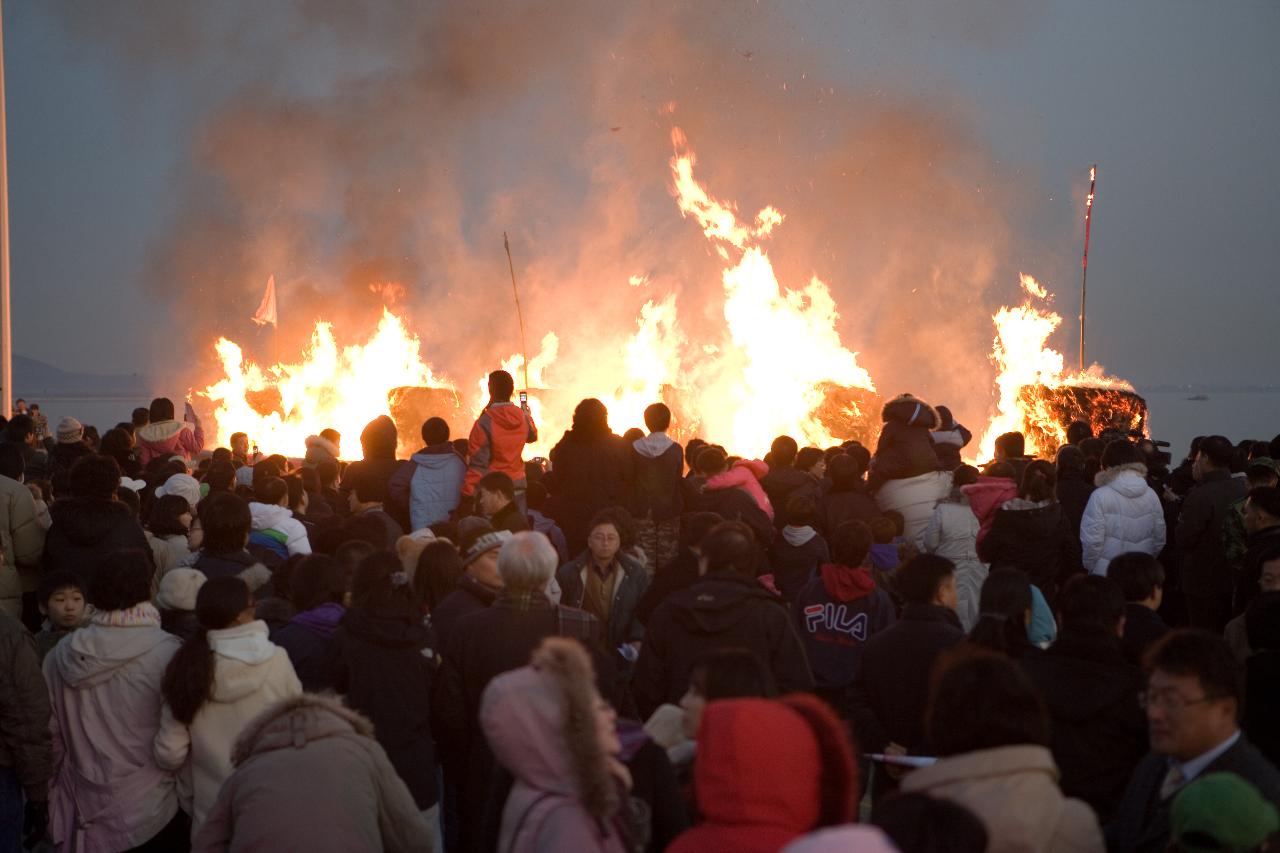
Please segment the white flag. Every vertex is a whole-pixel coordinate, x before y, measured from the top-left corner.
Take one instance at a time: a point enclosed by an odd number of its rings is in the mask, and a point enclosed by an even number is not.
[[[252,318],[254,322],[260,325],[269,324],[276,328],[277,322],[277,309],[274,276],[269,277],[264,295],[256,313]]]

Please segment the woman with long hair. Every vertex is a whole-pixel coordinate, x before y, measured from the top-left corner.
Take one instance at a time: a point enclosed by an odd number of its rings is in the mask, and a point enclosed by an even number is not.
[[[1004,568],[992,571],[983,583],[977,610],[977,620],[968,637],[970,643],[1018,659],[1034,649],[1028,634],[1033,608],[1031,583],[1025,574],[1014,569]]]
[[[161,686],[164,703],[154,746],[156,760],[162,768],[183,773],[179,790],[191,798],[192,836],[197,832],[217,797],[221,785],[233,770],[231,755],[237,737],[249,722],[278,701],[299,695],[303,690],[285,651],[269,641],[266,623],[255,619],[253,597],[246,582],[237,577],[223,577],[206,580],[197,595],[196,616],[201,629],[184,643],[168,664]]]
[[[1015,568],[1025,573],[1051,604],[1058,588],[1072,575],[1082,571],[1080,542],[1056,498],[1056,474],[1053,464],[1043,460],[1033,460],[1026,465],[1016,498],[1005,501],[997,511],[990,532],[979,542],[978,555],[994,569],[1005,567]]]
[[[189,536],[194,517],[192,509],[186,498],[176,494],[164,494],[152,503],[145,530],[146,536],[156,564],[156,576],[158,580],[190,557]]]

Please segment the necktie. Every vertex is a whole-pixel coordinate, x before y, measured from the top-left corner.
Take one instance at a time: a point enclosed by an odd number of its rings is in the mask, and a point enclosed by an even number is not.
[[[1160,791],[1160,801],[1166,800],[1179,790],[1185,784],[1186,778],[1179,764],[1173,763],[1170,767],[1164,778]]]

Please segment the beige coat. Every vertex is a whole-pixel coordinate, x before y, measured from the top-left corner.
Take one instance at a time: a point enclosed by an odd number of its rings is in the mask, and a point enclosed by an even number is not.
[[[950,800],[968,808],[983,821],[989,837],[986,853],[1100,853],[1106,849],[1096,815],[1083,801],[1064,797],[1058,785],[1059,774],[1049,749],[1040,746],[1018,744],[943,758],[933,766],[911,772],[902,780],[902,790],[923,793]]]
[[[313,853],[348,853],[352,851],[434,851],[434,837],[408,790],[373,735],[371,722],[332,699],[305,693],[274,706],[249,725],[240,736],[231,759],[236,771],[227,779],[193,844],[193,853],[223,851],[304,850]]]
[[[4,564],[0,567],[0,605],[16,617],[21,617],[21,596],[24,591],[33,591],[36,587],[46,531],[37,519],[35,503],[30,491],[25,485],[9,478],[0,476],[0,541],[3,547]]]
[[[158,538],[147,530],[146,538],[155,562],[157,583],[170,570],[186,563],[192,555],[186,536],[172,535]]]
[[[208,632],[208,641],[215,657],[214,679],[210,698],[200,709],[189,726],[175,719],[167,703],[162,708],[161,724],[154,741],[156,763],[163,769],[179,771],[179,795],[190,795],[189,812],[192,817],[192,834],[196,833],[216,799],[221,785],[232,772],[231,752],[237,738],[248,723],[279,701],[300,695],[302,688],[286,651],[270,642],[266,622],[256,621],[244,625]]]

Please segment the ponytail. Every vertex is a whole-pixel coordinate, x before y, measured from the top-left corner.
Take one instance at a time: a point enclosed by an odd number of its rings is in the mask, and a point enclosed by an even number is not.
[[[201,588],[197,596],[196,614],[200,627],[196,634],[189,638],[172,658],[164,674],[161,685],[162,696],[169,705],[174,718],[185,725],[190,725],[210,695],[214,681],[214,657],[208,638],[209,631],[230,627],[241,613],[251,606],[252,598],[247,584],[238,576],[209,579]]]

